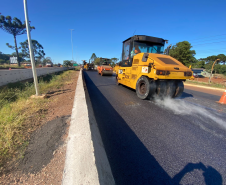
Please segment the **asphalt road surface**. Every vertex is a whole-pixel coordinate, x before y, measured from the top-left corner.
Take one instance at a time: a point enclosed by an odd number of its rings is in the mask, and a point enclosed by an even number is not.
[[[169,99],[153,101],[141,100],[137,97],[135,91],[122,85],[116,86],[115,76],[99,76],[96,71],[85,71],[84,76],[96,119],[115,181],[117,185],[162,184],[226,184],[226,106],[220,105],[215,102],[219,100],[220,96],[213,95],[201,92],[189,90],[185,90],[181,98],[177,99]]]

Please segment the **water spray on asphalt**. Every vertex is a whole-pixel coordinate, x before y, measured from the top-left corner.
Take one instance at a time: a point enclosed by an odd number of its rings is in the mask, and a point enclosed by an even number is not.
[[[174,99],[167,97],[166,97],[162,99],[158,98],[155,98],[155,104],[166,109],[173,111],[174,114],[182,115],[186,115],[197,116],[201,119],[202,117],[212,121],[218,124],[225,129],[226,129],[226,121],[220,118],[220,115],[218,115],[212,111],[208,110],[204,107],[190,103],[181,99]]]

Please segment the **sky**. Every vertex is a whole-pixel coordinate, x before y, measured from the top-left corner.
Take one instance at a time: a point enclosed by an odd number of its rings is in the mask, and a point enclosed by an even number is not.
[[[71,33],[70,29],[74,29],[72,36],[73,40],[73,52],[74,60],[82,64],[81,60],[89,60],[92,54],[95,53],[97,57],[116,58],[121,58],[122,46],[122,42],[133,35],[145,35],[163,38],[169,40],[169,44],[174,44],[185,40],[190,42],[196,52],[195,58],[204,58],[211,55],[226,54],[226,13],[225,9],[226,5],[226,0],[164,0],[160,1],[146,0],[47,0],[27,0],[29,20],[35,28],[31,33],[31,38],[38,41],[44,48],[47,57],[51,57],[55,63],[63,63],[63,60],[71,60],[72,56]],[[0,13],[5,16],[9,15],[12,17],[16,17],[23,21],[25,20],[24,11],[23,0],[1,0]],[[0,29],[0,51],[6,54],[15,52],[6,46],[6,42],[14,46],[14,41],[13,36]],[[27,34],[17,36],[17,43],[24,42],[27,38]]]

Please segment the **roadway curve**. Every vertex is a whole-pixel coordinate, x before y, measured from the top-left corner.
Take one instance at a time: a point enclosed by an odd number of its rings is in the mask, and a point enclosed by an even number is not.
[[[133,184],[198,184],[226,184],[226,107],[215,103],[221,97],[187,89],[185,91],[180,99],[168,100],[153,102],[154,101],[141,100],[137,97],[135,91],[121,85],[116,85],[114,76],[99,76],[96,71],[84,71],[84,76],[96,119],[116,184],[120,185]]]

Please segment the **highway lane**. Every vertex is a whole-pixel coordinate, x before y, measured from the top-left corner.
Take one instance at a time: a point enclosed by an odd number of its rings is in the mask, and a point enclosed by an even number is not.
[[[226,184],[226,124],[225,107],[214,102],[220,97],[189,90],[186,90],[181,99],[172,100],[168,99],[156,102],[144,100],[140,100],[136,95],[135,91],[121,85],[117,86],[115,82],[115,77],[107,76],[102,77],[94,71],[84,72],[84,76],[97,122],[116,184],[212,184]]]

